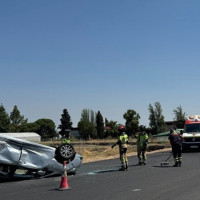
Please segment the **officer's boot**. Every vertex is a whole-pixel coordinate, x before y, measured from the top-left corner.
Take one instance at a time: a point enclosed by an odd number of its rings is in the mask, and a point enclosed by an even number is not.
[[[139,157],[138,162],[139,160],[138,165],[142,165],[142,159],[140,158]]]
[[[174,163],[173,167],[178,167],[179,165],[179,161],[178,157],[175,157],[174,159],[175,165]]]
[[[182,163],[182,157],[179,157],[178,159],[179,167],[181,167]]]
[[[126,164],[125,169],[128,170],[128,163],[126,161]]]
[[[127,170],[126,169],[126,167],[124,163],[122,163],[121,168],[118,170],[123,171]]]
[[[178,167],[179,165],[179,163],[178,162],[174,162],[176,163],[172,166],[174,167]]]
[[[146,159],[143,159],[143,164],[146,165]]]

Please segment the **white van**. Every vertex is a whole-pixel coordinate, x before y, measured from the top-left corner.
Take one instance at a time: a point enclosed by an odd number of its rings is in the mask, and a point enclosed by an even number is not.
[[[192,115],[188,117],[187,118],[185,122],[183,136],[182,150],[184,151],[188,149],[200,149],[200,115]]]

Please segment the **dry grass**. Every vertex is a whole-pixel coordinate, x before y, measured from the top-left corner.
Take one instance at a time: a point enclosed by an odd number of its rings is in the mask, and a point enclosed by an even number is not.
[[[74,147],[77,153],[82,154],[84,158],[84,162],[87,162],[93,160],[109,159],[114,157],[118,157],[119,155],[119,150],[118,146],[112,149],[111,146],[107,146],[91,145],[75,145]],[[136,147],[132,145],[130,145],[129,144],[127,153],[134,152],[136,152]]]
[[[116,139],[112,139],[108,140],[100,140],[80,141],[82,140],[72,142],[76,152],[83,156],[83,163],[101,160],[104,160],[114,158],[118,158],[119,156],[119,150],[118,146],[115,146],[112,150],[111,146],[116,142]],[[137,151],[135,143],[137,141],[134,139],[130,139],[129,142],[127,153],[128,156],[136,155],[136,151]],[[50,146],[55,146],[55,147],[62,143],[59,142],[61,141],[50,141],[46,142],[43,142],[42,144]],[[149,143],[149,147],[154,147],[162,145],[166,145],[167,146],[165,143],[161,144],[162,143],[155,143],[154,141],[150,141]]]

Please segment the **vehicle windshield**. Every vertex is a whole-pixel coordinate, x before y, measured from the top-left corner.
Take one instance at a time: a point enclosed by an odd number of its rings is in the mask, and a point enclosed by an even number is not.
[[[184,130],[184,132],[188,133],[191,132],[200,132],[200,124],[198,123],[194,124],[186,124]]]

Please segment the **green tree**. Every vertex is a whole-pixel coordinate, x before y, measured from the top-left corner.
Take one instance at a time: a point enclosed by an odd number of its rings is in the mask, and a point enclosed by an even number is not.
[[[61,120],[60,118],[61,124],[57,127],[60,129],[59,134],[63,136],[65,134],[65,130],[67,129],[71,129],[72,128],[72,124],[73,124],[71,120],[71,118],[66,108],[65,110],[64,108],[63,113],[61,116]]]
[[[83,109],[81,115],[81,120],[80,121],[84,120],[89,121],[90,121],[90,113],[89,109]]]
[[[27,123],[28,119],[24,119],[24,116],[20,114],[20,112],[17,107],[16,105],[15,105],[12,112],[11,111],[10,118],[11,123],[10,126],[9,131],[14,132],[20,132],[22,127]]]
[[[111,121],[107,121],[107,125],[106,126],[110,127],[110,129],[106,131],[105,135],[107,136],[116,137],[118,136],[118,126],[117,121],[109,120]]]
[[[108,119],[106,118],[105,118],[105,125],[106,127],[108,123]]]
[[[152,134],[154,134],[158,132],[157,127],[157,125],[155,113],[155,112],[153,107],[150,103],[148,109],[150,113],[149,116],[149,122],[150,120],[149,125],[152,131]]]
[[[2,133],[4,132],[8,132],[10,123],[10,119],[8,114],[7,114],[5,109],[2,103],[0,106],[0,132]]]
[[[95,126],[88,120],[82,120],[80,121],[79,121],[78,125],[80,136],[81,134],[81,138],[88,140],[89,139],[93,139],[97,138],[97,132]]]
[[[95,112],[92,110],[90,110],[90,116],[89,114],[90,121],[95,127],[96,125],[96,119]]]
[[[166,131],[166,125],[164,120],[164,116],[162,115],[162,111],[161,104],[159,102],[155,102],[154,105],[155,109],[150,103],[148,109],[150,113],[149,116],[150,124],[149,122],[150,127],[152,130],[152,134],[156,134]]]
[[[96,126],[95,121],[95,115],[93,110],[87,109],[83,109],[81,114],[81,118],[78,124],[79,131],[82,138],[86,139],[90,139],[97,138],[97,131],[95,127]]]
[[[97,134],[99,138],[104,138],[104,125],[103,118],[99,110],[96,115],[96,122]]]
[[[177,128],[181,128],[181,130],[184,126],[184,125],[186,118],[186,114],[187,113],[183,112],[182,106],[181,108],[181,104],[180,106],[173,110],[173,113],[175,117],[174,116],[174,121],[176,121],[176,126]]]
[[[95,112],[91,109],[83,109],[81,115],[81,120],[84,120],[89,121],[93,124],[95,125],[95,120],[96,122],[95,116]]]
[[[28,123],[22,126],[21,129],[22,132],[37,132],[37,129],[38,131],[40,126],[36,123],[34,122],[32,123]]]
[[[35,122],[37,129],[35,132],[39,134],[43,140],[44,139],[51,138],[57,136],[55,129],[56,127],[55,122],[54,124],[53,120],[49,119],[39,119]]]
[[[128,109],[130,110],[127,110],[126,114],[125,112],[123,116],[126,121],[125,123],[126,129],[126,131],[129,136],[134,134],[138,131],[139,123],[140,115],[134,110]]]

